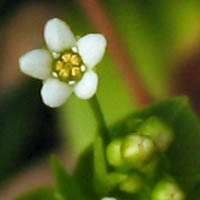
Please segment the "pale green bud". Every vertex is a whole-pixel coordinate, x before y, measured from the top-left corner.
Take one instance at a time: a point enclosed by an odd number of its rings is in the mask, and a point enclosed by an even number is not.
[[[113,172],[108,175],[108,179],[107,182],[109,183],[110,187],[114,188],[112,187],[114,187],[126,179],[128,175],[126,174],[114,172]]]
[[[132,193],[136,193],[141,189],[143,185],[143,181],[141,177],[138,174],[134,173],[135,174],[131,174],[124,180],[119,184],[119,190],[124,191],[122,192]]]
[[[123,162],[121,156],[121,149],[122,139],[117,139],[113,141],[112,141],[108,146],[106,150],[107,159],[110,165],[117,167],[121,166],[122,164],[123,166]]]
[[[139,130],[139,132],[140,134],[150,136],[154,140],[160,151],[166,151],[169,146],[172,142],[174,138],[174,134],[171,128],[163,122],[157,117],[151,117],[148,119],[143,123],[142,124]]]
[[[121,148],[121,152],[123,161],[130,167],[140,168],[144,166],[144,164],[150,160],[153,156],[155,152],[156,148],[155,144],[151,138],[150,137],[136,134],[126,137],[122,143]]]
[[[64,198],[60,193],[56,192],[55,193],[54,195],[56,200],[64,200]]]
[[[152,200],[185,200],[185,196],[183,192],[177,184],[172,181],[168,181],[162,180],[164,181],[160,181],[154,189],[152,195]]]

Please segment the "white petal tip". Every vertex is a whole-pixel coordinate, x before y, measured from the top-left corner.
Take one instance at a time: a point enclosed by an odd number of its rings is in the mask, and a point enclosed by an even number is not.
[[[52,58],[50,54],[47,50],[41,49],[35,49],[37,50],[33,50],[23,55],[19,60],[19,65],[22,72],[32,77],[39,79],[45,79],[50,75],[51,71]]]
[[[53,108],[58,107],[65,103],[65,102],[71,94],[72,92],[72,88],[67,85],[67,84],[56,79],[49,79],[45,81],[41,90],[41,94],[43,102],[48,106]]]
[[[96,93],[97,89],[98,81],[98,77],[96,73],[91,71],[90,72],[86,72],[83,76],[83,77],[77,84],[74,89],[74,91],[77,96],[78,97],[82,99],[88,99],[90,98]]]
[[[45,26],[44,33],[44,37],[47,45],[49,49],[56,52],[60,52],[69,48],[73,47],[75,44],[75,38],[69,26],[63,21],[57,18],[55,18],[48,21]]]
[[[105,197],[100,200],[116,200],[116,198],[110,197]]]
[[[105,37],[101,34],[89,34],[79,39],[77,43],[78,49],[79,52],[84,62],[90,69],[94,67],[95,65],[99,63],[103,56],[104,55],[107,43]]]

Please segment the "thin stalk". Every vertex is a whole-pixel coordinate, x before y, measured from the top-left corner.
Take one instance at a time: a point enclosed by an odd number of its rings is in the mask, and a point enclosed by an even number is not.
[[[95,118],[99,129],[99,131],[105,142],[106,143],[108,142],[110,137],[109,135],[109,131],[106,124],[102,110],[99,103],[96,95],[94,95],[89,101],[89,103],[91,107]]]

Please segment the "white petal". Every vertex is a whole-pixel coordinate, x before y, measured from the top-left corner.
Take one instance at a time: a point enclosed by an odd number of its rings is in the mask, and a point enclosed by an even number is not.
[[[65,83],[60,81],[57,79],[49,79],[45,81],[41,90],[41,94],[43,102],[47,105],[51,107],[56,107],[60,106],[64,103],[71,94],[72,92],[72,88]]]
[[[77,84],[74,89],[75,94],[80,98],[83,99],[88,99],[92,97],[96,92],[98,83],[98,77],[96,73],[91,71],[90,72],[86,72],[83,76],[83,77]]]
[[[83,61],[90,69],[94,67],[95,65],[99,63],[102,58],[104,54],[107,42],[106,41],[105,37],[101,34],[89,34],[79,39],[77,43],[78,50],[83,60]]]
[[[48,21],[45,26],[44,33],[44,37],[47,45],[49,49],[56,52],[60,52],[64,50],[68,49],[75,45],[75,38],[70,28],[66,23],[59,19],[55,18]]]
[[[116,200],[116,198],[110,197],[105,197],[100,200]]]
[[[38,79],[45,79],[50,75],[51,71],[52,58],[50,54],[47,50],[41,49],[37,49],[29,52],[22,56],[19,60],[19,64],[21,71],[28,75]]]

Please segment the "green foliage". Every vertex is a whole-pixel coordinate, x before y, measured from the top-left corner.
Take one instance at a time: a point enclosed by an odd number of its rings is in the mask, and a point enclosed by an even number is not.
[[[58,200],[55,198],[55,194],[54,189],[45,187],[40,187],[42,188],[35,189],[31,191],[27,192],[20,196],[14,199],[17,200]]]
[[[165,153],[161,152],[147,164],[145,168],[129,169],[129,171],[119,171],[108,165],[106,157],[104,142],[99,131],[93,144],[81,157],[73,174],[71,175],[67,172],[59,161],[54,156],[52,159],[52,167],[56,185],[54,196],[57,200],[64,200],[75,199],[79,200],[94,199],[100,199],[105,196],[112,196],[122,200],[135,198],[136,200],[151,199],[152,193],[154,199],[159,199],[161,194],[165,195],[179,193],[182,200],[183,198],[182,189],[188,197],[195,199],[193,192],[197,195],[199,190],[194,190],[198,188],[200,163],[199,159],[200,153],[200,127],[199,120],[193,112],[187,98],[185,97],[179,97],[171,99],[165,100],[134,113],[123,119],[110,128],[112,139],[127,137],[131,133],[143,127],[143,122],[146,123],[148,119],[152,119],[152,116],[159,118],[174,131],[174,141],[168,148]],[[165,180],[170,180],[170,184],[161,184]],[[166,163],[162,161],[167,159],[169,167],[165,167]],[[157,161],[161,158],[161,164]],[[160,122],[157,127],[160,128]],[[174,177],[169,179],[170,176]],[[156,165],[159,163],[159,167]]]
[[[56,121],[54,117],[55,111],[51,110],[42,104],[40,97],[39,92],[41,85],[42,84],[38,81],[25,80],[15,86],[12,90],[1,99],[0,104],[0,110],[1,114],[0,119],[1,123],[0,124],[0,184],[7,178],[13,175],[32,159],[36,158],[40,154],[47,150],[58,142],[52,133],[57,131],[55,129]],[[53,138],[53,142],[51,141]]]
[[[200,184],[198,183],[194,188],[192,192],[190,193],[191,197],[191,200],[199,200],[200,194]]]
[[[200,126],[199,121],[197,117],[194,113],[186,97],[178,97],[176,98],[162,101],[133,114],[123,120],[112,128],[112,136],[113,138],[124,135],[135,130],[134,123],[132,127],[130,122],[136,119],[145,120],[152,116],[156,116],[160,118],[174,130],[175,136],[174,141],[167,152],[167,157],[169,158],[170,168],[170,172],[179,180],[181,185],[186,191],[190,191],[191,187],[196,184],[197,181],[195,177],[199,174],[200,164],[200,160],[198,159],[200,155]]]
[[[55,179],[56,185],[56,190],[59,194],[59,196],[61,196],[63,200],[67,200],[74,199],[85,200],[85,199],[82,195],[80,190],[78,186],[74,180],[71,175],[69,175],[60,162],[57,158],[53,157],[52,158],[51,163],[52,161],[52,166],[53,174]]]
[[[196,178],[197,174],[199,174],[200,164],[199,158],[200,154],[200,126],[199,121],[192,109],[186,97],[179,97],[171,99],[165,100],[160,102],[146,108],[140,111],[136,112],[117,123],[110,128],[112,139],[126,136],[126,135],[135,131],[139,128],[143,120],[144,122],[150,117],[155,116],[160,118],[167,125],[173,130],[175,135],[175,139],[166,152],[166,156],[162,153],[160,153],[160,159],[162,160],[160,164],[160,168],[165,171],[161,173],[158,169],[157,174],[154,178],[159,179],[163,173],[171,174],[176,180],[184,190],[185,192],[189,194],[194,186],[198,183],[199,179]],[[82,167],[77,166],[76,174],[84,174],[84,169],[89,168],[93,168],[92,162],[85,161],[85,164],[83,158],[88,156],[90,154],[86,153],[81,159]],[[153,160],[146,168],[143,172],[152,173],[155,169],[155,163],[157,163],[157,160]],[[108,173],[112,172],[112,168],[108,168]],[[153,186],[153,182],[149,183],[149,187]],[[79,183],[84,182],[81,178]],[[135,124],[135,121],[140,122]]]
[[[94,158],[93,157],[93,149],[91,145],[89,148],[85,150],[85,151],[80,157],[77,165],[73,174],[73,176],[76,181],[79,185],[82,193],[86,194],[85,195],[88,199],[92,199],[96,198],[96,194],[93,189],[94,174],[93,167]]]
[[[104,142],[100,136],[97,136],[97,137],[94,142],[93,146],[94,152],[93,156],[94,161],[93,165],[94,171],[94,182],[95,190],[99,193],[101,193],[108,190],[109,189],[107,179],[108,174],[107,169],[107,164],[105,156],[105,149]]]

